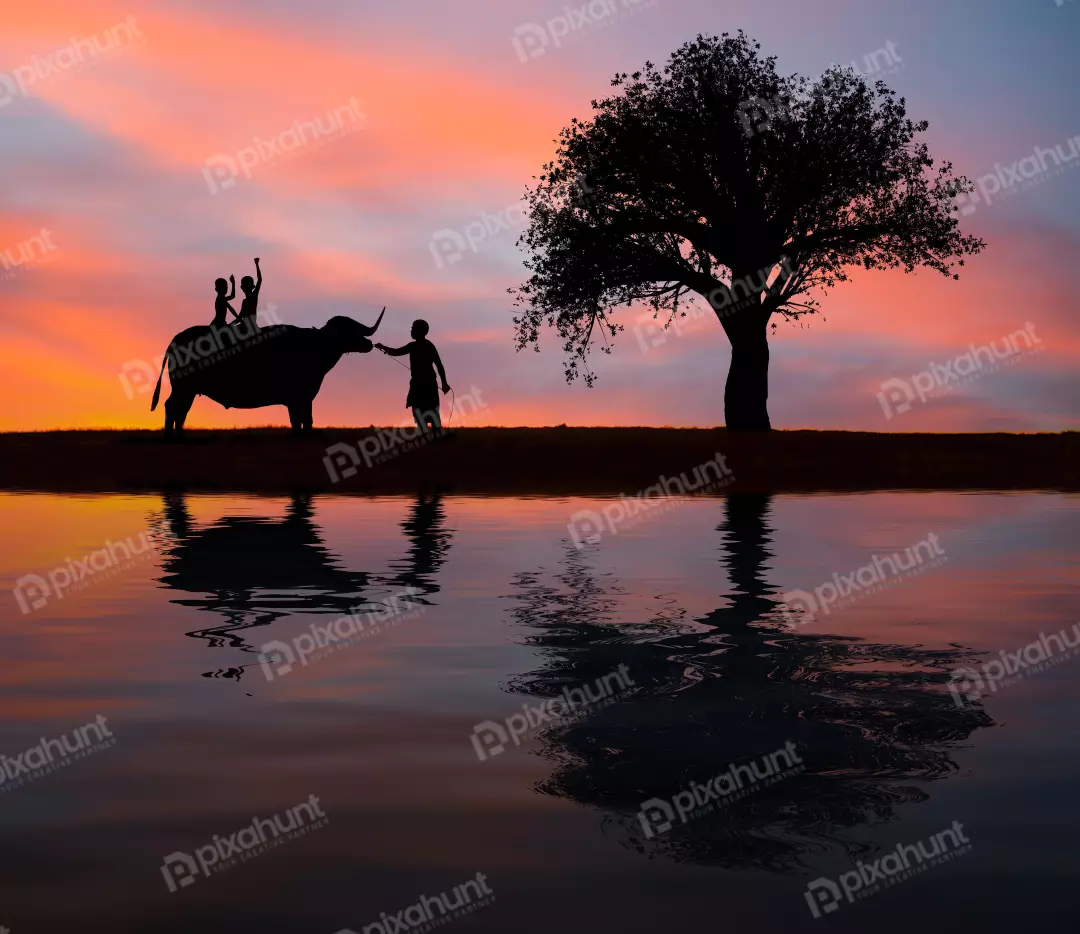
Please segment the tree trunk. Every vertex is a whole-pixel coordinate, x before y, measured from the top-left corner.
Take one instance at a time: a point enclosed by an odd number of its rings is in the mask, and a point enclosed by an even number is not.
[[[767,337],[767,317],[756,312],[745,315],[736,315],[723,323],[732,347],[730,367],[725,387],[724,399],[726,428],[730,431],[767,431],[772,429],[768,411],[768,371],[770,354]]]

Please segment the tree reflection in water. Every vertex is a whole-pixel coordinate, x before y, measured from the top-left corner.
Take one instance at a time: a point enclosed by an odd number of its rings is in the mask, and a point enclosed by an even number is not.
[[[926,784],[957,772],[954,751],[977,729],[994,723],[981,707],[958,708],[943,687],[952,669],[972,657],[963,649],[932,650],[918,645],[874,644],[858,638],[784,627],[780,622],[778,590],[765,579],[771,554],[770,496],[742,493],[727,496],[721,534],[722,561],[733,591],[718,608],[688,625],[670,613],[641,626],[618,623],[619,586],[588,569],[588,552],[569,549],[554,583],[545,583],[538,573],[517,576],[513,616],[547,660],[544,667],[517,678],[510,690],[547,697],[590,682],[625,663],[637,687],[625,699],[549,729],[541,739],[543,754],[555,761],[554,771],[539,790],[610,812],[626,844],[647,854],[724,867],[793,871],[804,853],[836,845],[853,854],[865,848],[842,838],[842,829],[894,820],[897,806],[927,799]],[[734,764],[757,760],[790,742],[795,743],[806,769],[650,839],[636,817],[642,802],[655,797],[667,800],[694,781],[702,785]]]

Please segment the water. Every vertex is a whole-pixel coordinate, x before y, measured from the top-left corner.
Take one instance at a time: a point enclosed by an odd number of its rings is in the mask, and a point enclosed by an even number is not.
[[[0,495],[1,745],[6,780],[0,785],[1,923],[15,933],[72,931],[393,932],[421,930],[424,894],[462,903],[445,931],[874,930],[1002,929],[1063,916],[1075,907],[1080,659],[1050,640],[1007,686],[985,665],[1077,623],[1077,499],[1058,494],[892,494],[704,498],[636,517],[579,549],[566,525],[584,509],[603,515],[611,500],[434,498],[411,499]],[[911,571],[871,582],[822,609],[838,583],[879,557],[927,542]],[[882,860],[900,844],[935,846],[945,858],[900,878]],[[583,687],[601,700],[566,711],[544,701]],[[68,737],[43,775],[40,742]],[[958,666],[984,674],[982,697],[971,679],[949,682]],[[686,813],[695,787],[707,813]],[[789,595],[815,594],[817,613]]]

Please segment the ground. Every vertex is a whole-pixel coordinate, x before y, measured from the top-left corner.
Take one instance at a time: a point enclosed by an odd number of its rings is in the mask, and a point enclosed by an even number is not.
[[[666,478],[693,477],[694,468],[712,460],[729,468],[722,484],[714,481],[722,473],[716,465],[707,471],[711,492],[742,490],[772,492],[904,489],[1077,490],[1080,486],[1080,434],[896,434],[824,431],[777,431],[761,434],[730,434],[722,429],[608,428],[463,428],[434,443],[410,442],[392,429],[328,428],[306,437],[295,437],[286,429],[190,430],[182,442],[165,440],[160,432],[97,430],[0,433],[0,489],[60,491],[180,490],[285,493],[298,491],[355,493],[412,494],[425,487],[470,494],[633,494]]]

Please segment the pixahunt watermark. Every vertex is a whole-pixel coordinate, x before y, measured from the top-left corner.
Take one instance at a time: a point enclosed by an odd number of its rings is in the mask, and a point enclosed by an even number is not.
[[[957,707],[973,705],[987,693],[994,693],[1031,675],[1038,674],[1077,655],[1080,644],[1080,622],[1053,634],[1041,633],[1038,638],[1012,652],[1001,650],[997,659],[984,663],[977,668],[959,667],[952,672],[949,688]],[[1070,642],[1069,632],[1076,637]]]
[[[309,631],[296,636],[288,643],[276,640],[265,643],[260,648],[259,660],[266,680],[271,681],[292,672],[298,660],[302,667],[331,654],[342,648],[353,645],[384,632],[403,621],[417,618],[427,606],[416,601],[423,592],[417,588],[407,587],[390,597],[380,609],[355,607],[350,612],[323,626],[312,623]]]
[[[428,247],[437,269],[442,269],[460,262],[468,252],[475,254],[479,252],[481,244],[505,232],[509,233],[523,226],[529,217],[529,206],[527,201],[519,200],[493,213],[485,211],[459,228],[441,228],[432,234]],[[579,173],[569,188],[570,202],[578,206],[585,206],[593,192],[583,173]]]
[[[115,745],[115,737],[107,726],[106,718],[99,714],[94,721],[72,730],[70,743],[67,735],[49,739],[43,738],[35,745],[15,756],[0,753],[0,792],[9,791],[70,765],[78,760]]]
[[[914,844],[899,844],[891,852],[871,862],[857,861],[854,869],[840,874],[838,881],[823,877],[808,883],[804,896],[812,914],[815,919],[836,911],[845,901],[849,903],[876,894],[928,869],[971,851],[971,842],[964,834],[962,823],[954,820],[951,827],[932,835],[929,847],[925,840]]]
[[[254,319],[247,317],[225,326],[209,326],[206,333],[185,344],[170,343],[166,353],[171,379],[181,379],[268,340],[286,334],[285,326],[278,315],[276,305],[270,303],[265,310],[258,311]],[[153,390],[160,367],[143,359],[133,359],[124,363],[118,377],[126,397],[130,400]]]
[[[705,320],[713,314],[711,309],[699,303],[689,303],[687,311],[679,315],[673,315],[667,323],[661,323],[656,312],[645,312],[638,317],[633,329],[641,351],[645,353],[666,343],[670,336],[680,337],[702,331]]]
[[[999,352],[996,340],[984,345],[970,345],[967,352],[943,363],[931,362],[927,369],[912,375],[909,379],[892,378],[882,382],[877,398],[887,421],[910,410],[917,396],[919,403],[925,403],[929,398],[951,392],[1005,366],[1013,364],[1024,357],[1042,351],[1044,347],[1031,322],[1026,322],[1024,329],[1016,331],[1002,339],[1003,348]]]
[[[560,695],[544,700],[537,704],[523,703],[521,712],[509,715],[501,722],[487,720],[475,725],[470,739],[479,762],[504,752],[507,744],[520,745],[522,738],[531,736],[544,725],[564,724],[588,712],[593,712],[614,702],[634,685],[626,665],[621,663],[616,670],[597,679],[595,683],[596,691],[590,685],[564,689]]]
[[[864,55],[861,61],[854,59],[849,62],[839,63],[831,63],[829,69],[839,67],[847,71],[851,71],[863,77],[871,77],[876,80],[886,76],[894,75],[900,72],[905,64],[897,49],[897,44],[889,39],[884,46]]]
[[[426,445],[442,436],[442,432],[421,429],[414,422],[389,428],[378,428],[372,433],[360,439],[355,445],[344,441],[327,447],[323,461],[332,484],[356,475],[362,462],[365,467],[369,468]],[[481,398],[479,389],[474,386],[460,398],[456,400],[454,410],[455,424],[461,424],[489,407]]]
[[[1064,144],[1058,143],[1052,149],[1036,146],[1031,153],[1007,166],[996,162],[993,171],[980,176],[974,183],[976,190],[966,193],[958,193],[954,199],[954,210],[962,216],[969,216],[975,213],[980,205],[988,207],[999,201],[1031,189],[1080,165],[1080,134],[1067,139]]]
[[[549,19],[542,24],[534,22],[523,23],[516,27],[510,40],[520,62],[525,63],[547,52],[550,47],[561,48],[566,40],[572,41],[578,39],[588,31],[602,25],[609,25],[625,17],[656,6],[658,0],[592,0],[577,6],[564,6],[562,13]]]
[[[253,169],[284,158],[288,158],[322,145],[333,139],[339,139],[360,129],[365,125],[366,115],[360,111],[359,101],[353,96],[348,103],[328,111],[326,127],[321,116],[307,121],[296,120],[291,126],[268,139],[254,137],[251,145],[238,150],[234,155],[217,153],[206,160],[202,172],[209,190],[213,195],[234,187],[241,173],[250,181]]]
[[[788,115],[789,106],[783,97],[766,98],[753,96],[743,101],[739,108],[739,118],[744,134],[748,139],[760,133],[774,130],[778,119]],[[832,63],[826,71],[838,68],[876,81],[899,72],[903,69],[904,63],[897,49],[897,44],[889,39],[884,46],[864,55],[862,62],[855,58],[850,63]],[[821,80],[824,74],[816,80]]]
[[[637,816],[646,838],[650,839],[659,834],[668,832],[677,820],[682,824],[706,815],[804,770],[804,765],[796,750],[794,742],[788,740],[782,748],[762,756],[760,771],[756,760],[748,764],[732,764],[724,771],[702,784],[691,781],[689,788],[681,790],[669,799],[653,798],[643,801]]]
[[[103,31],[101,41],[98,35],[71,38],[68,44],[44,56],[34,55],[30,62],[16,67],[9,73],[0,73],[0,109],[12,102],[16,96],[29,97],[33,87],[57,77],[65,77],[99,61],[101,57],[129,49],[145,39],[138,27],[134,16],[129,16],[124,21]]]
[[[12,278],[19,272],[46,264],[55,259],[58,251],[51,239],[52,231],[43,227],[39,234],[30,237],[0,252],[0,280]]]
[[[707,306],[695,301],[688,302],[688,310],[682,315],[673,314],[666,323],[661,323],[656,311],[642,313],[634,327],[634,332],[643,353],[666,342],[670,331],[677,336],[698,331],[703,318],[709,317],[710,313],[719,319],[736,313],[742,309],[759,304],[761,293],[774,286],[783,274],[785,281],[797,272],[791,266],[791,258],[785,257],[777,264],[773,264],[758,271],[735,279],[727,287],[712,290],[706,297]]]
[[[485,211],[459,229],[443,228],[433,232],[428,248],[438,269],[457,263],[463,259],[467,251],[477,254],[481,243],[498,235],[502,232],[509,232],[524,225],[528,215],[528,205],[523,201],[518,201],[492,214]]]
[[[657,482],[631,496],[623,495],[600,511],[588,509],[576,511],[570,518],[567,528],[574,546],[579,549],[599,542],[605,534],[615,535],[632,527],[673,507],[687,502],[695,495],[707,494],[731,484],[735,478],[723,455],[717,452],[713,459],[694,468],[692,478],[688,478],[685,471],[677,477],[660,477]],[[709,473],[715,474],[714,480],[709,479]]]
[[[364,924],[360,934],[423,934],[482,908],[490,906],[495,900],[495,895],[487,882],[487,875],[477,871],[475,877],[453,887],[450,891],[434,896],[421,895],[416,902],[392,914],[381,912],[379,920]],[[344,928],[335,934],[357,934],[351,928]]]
[[[152,528],[119,541],[106,540],[102,547],[75,559],[67,558],[44,576],[34,573],[23,575],[16,580],[13,592],[23,615],[45,606],[50,600],[59,600],[132,566],[138,561],[158,551],[157,531]]]
[[[160,869],[169,891],[174,892],[193,884],[200,874],[207,877],[225,871],[283,844],[327,825],[329,819],[319,806],[319,798],[310,794],[307,800],[271,818],[254,818],[251,823],[226,837],[214,835],[211,842],[197,848],[191,853],[177,851],[166,856]]]
[[[870,562],[846,574],[833,573],[832,580],[819,584],[813,591],[795,590],[783,593],[779,609],[785,624],[791,629],[812,622],[819,612],[826,615],[863,597],[944,564],[947,559],[935,533],[929,533],[926,538],[900,552],[894,552],[890,555],[874,555]]]

